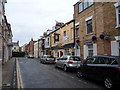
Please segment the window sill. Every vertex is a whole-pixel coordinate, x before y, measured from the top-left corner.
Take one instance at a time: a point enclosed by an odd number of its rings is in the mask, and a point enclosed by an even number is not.
[[[116,29],[120,28],[120,25],[118,25],[115,27]]]
[[[79,38],[81,36],[75,36],[75,38]]]
[[[86,36],[91,35],[93,35],[93,33],[90,33],[86,34]]]

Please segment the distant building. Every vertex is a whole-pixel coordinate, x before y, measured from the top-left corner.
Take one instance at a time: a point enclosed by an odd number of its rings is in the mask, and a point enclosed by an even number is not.
[[[39,54],[38,58],[42,57],[44,53],[43,54],[44,50],[44,43],[43,45],[44,41],[44,38],[43,40],[42,38],[38,40],[38,45],[39,43],[38,47],[39,45],[38,50],[38,54]]]
[[[23,44],[25,45],[21,46],[21,51],[24,52],[25,52],[25,48],[27,44]]]
[[[34,56],[34,43],[38,41],[34,41],[32,37],[31,40],[25,47],[25,50],[27,55],[31,55]]]
[[[15,52],[19,52],[20,51],[19,42],[18,40],[17,42],[13,42],[13,44],[12,51]]]
[[[68,22],[64,24],[65,23],[56,23],[56,26],[58,26],[56,29],[51,32],[45,35],[43,40],[45,41],[43,43],[44,47],[44,54],[49,55],[53,55],[55,57],[59,57],[63,55],[74,55],[74,44],[75,46],[74,42],[75,44],[74,31],[74,20],[72,20]]]
[[[39,42],[38,41],[34,43],[34,57],[37,58],[39,57],[39,50],[38,52],[39,48]]]

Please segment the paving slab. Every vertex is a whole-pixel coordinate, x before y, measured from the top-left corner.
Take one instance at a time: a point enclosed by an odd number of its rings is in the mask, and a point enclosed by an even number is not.
[[[5,87],[12,88],[13,76],[14,66],[15,62],[15,58],[13,58],[10,60],[2,66],[2,83],[3,89],[4,87],[7,88]]]

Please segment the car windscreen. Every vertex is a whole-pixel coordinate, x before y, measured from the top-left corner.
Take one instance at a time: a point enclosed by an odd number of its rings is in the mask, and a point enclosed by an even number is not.
[[[79,58],[81,57],[70,57],[69,60],[78,61],[82,60]]]
[[[47,58],[55,58],[52,56],[47,56]]]

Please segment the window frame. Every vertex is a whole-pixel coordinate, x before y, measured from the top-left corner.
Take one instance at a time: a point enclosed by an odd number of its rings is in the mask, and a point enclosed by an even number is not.
[[[114,28],[120,28],[120,2],[114,4],[116,11],[116,27]]]
[[[87,44],[88,50],[88,57],[91,57],[92,57],[94,53],[93,46],[93,44],[89,44]],[[92,55],[90,56],[90,51],[92,51]],[[90,45],[92,46],[92,48],[89,48]]]
[[[75,36],[78,37],[79,37],[80,33],[79,35],[79,25],[76,25],[75,28]]]
[[[89,35],[87,34],[92,34],[93,32],[93,19],[92,18],[88,20],[86,20],[86,34]],[[90,26],[91,26],[92,27],[90,27]],[[88,29],[88,27],[89,27],[89,28]],[[90,29],[91,28],[91,31]]]
[[[64,37],[66,37],[66,31],[63,32]]]
[[[80,13],[94,4],[94,1],[92,0],[86,0],[79,2],[78,7],[78,15]],[[85,3],[87,3],[87,6],[85,8]],[[81,7],[81,11],[80,9]],[[80,7],[80,5],[81,5],[81,6]]]
[[[84,9],[83,2],[80,2],[78,5],[78,13],[81,13]],[[81,6],[80,7],[80,5],[81,5]],[[81,10],[80,11],[80,9],[81,9]]]

